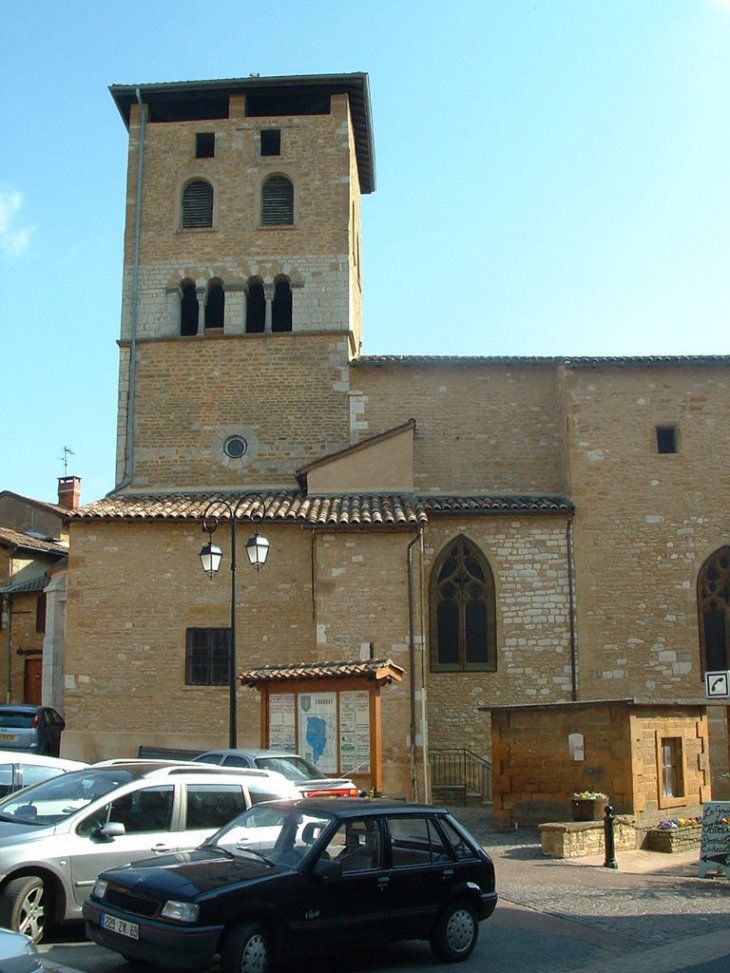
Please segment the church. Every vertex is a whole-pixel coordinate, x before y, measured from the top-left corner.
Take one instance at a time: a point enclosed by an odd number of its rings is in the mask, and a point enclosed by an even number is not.
[[[63,667],[64,754],[89,760],[136,755],[140,747],[210,749],[228,745],[296,748],[330,774],[351,776],[363,790],[426,800],[436,754],[468,754],[486,768],[493,757],[489,709],[621,700],[706,708],[711,752],[700,755],[707,790],[720,797],[728,762],[728,699],[708,700],[705,674],[730,668],[730,359],[724,357],[562,358],[363,355],[362,350],[365,241],[361,240],[361,205],[375,187],[374,138],[366,73],[111,86],[111,95],[129,134],[121,320],[115,489],[106,497],[70,512]],[[671,734],[657,743],[658,774],[671,789],[690,779],[691,742]]]

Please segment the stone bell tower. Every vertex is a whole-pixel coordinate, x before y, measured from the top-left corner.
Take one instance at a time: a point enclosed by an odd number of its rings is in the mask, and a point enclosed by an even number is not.
[[[348,360],[359,351],[361,340],[360,196],[374,190],[374,162],[367,74],[351,74],[112,86],[111,92],[129,132],[117,447],[117,491],[148,492],[292,487],[295,468],[349,441]]]

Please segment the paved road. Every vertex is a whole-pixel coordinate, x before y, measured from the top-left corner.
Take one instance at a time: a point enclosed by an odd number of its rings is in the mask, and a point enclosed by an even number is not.
[[[458,968],[466,973],[489,970],[505,973],[653,973],[727,973],[730,969],[730,879],[697,877],[697,852],[674,855],[649,852],[617,852],[618,870],[604,868],[602,858],[555,860],[541,855],[538,831],[498,832],[491,829],[487,816],[479,809],[457,809],[456,813],[494,855],[500,901],[494,916],[482,924],[479,943],[472,957]],[[45,968],[66,973],[147,973],[151,968],[127,962],[120,957],[84,941],[81,930],[73,930],[58,941],[40,946]],[[414,973],[439,966],[425,943],[406,943],[354,956],[327,957],[328,973]],[[281,973],[293,973],[302,967],[293,964]]]

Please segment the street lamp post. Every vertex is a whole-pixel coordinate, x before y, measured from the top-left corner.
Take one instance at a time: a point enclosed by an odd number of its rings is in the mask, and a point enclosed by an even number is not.
[[[224,511],[229,514],[231,525],[231,572],[229,670],[228,676],[229,686],[229,747],[234,750],[237,745],[236,674],[236,526],[239,509],[246,503],[254,506],[259,502],[263,508],[261,519],[266,515],[266,502],[263,496],[246,494],[240,497],[234,505],[221,498],[212,500],[207,506],[203,514],[203,530],[208,533],[208,543],[204,545],[200,552],[201,565],[212,580],[221,565],[223,555],[221,549],[212,542],[213,535],[219,524],[219,513]],[[268,554],[269,541],[256,530],[246,543],[245,548],[251,565],[258,571],[265,562]]]

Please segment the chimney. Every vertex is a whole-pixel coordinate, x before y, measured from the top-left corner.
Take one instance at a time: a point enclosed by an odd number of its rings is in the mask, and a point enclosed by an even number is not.
[[[79,506],[80,500],[81,478],[76,476],[65,476],[58,479],[58,504],[70,510],[77,510]]]

